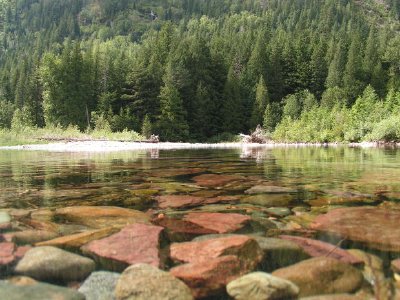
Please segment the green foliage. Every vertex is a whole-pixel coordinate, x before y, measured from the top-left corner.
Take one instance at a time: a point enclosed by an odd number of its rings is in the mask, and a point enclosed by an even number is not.
[[[336,122],[337,132],[312,118],[325,118],[334,121],[331,111],[346,111],[349,118],[346,124],[346,140],[360,140],[373,131],[374,124],[381,121],[376,115],[389,116],[398,106],[396,93],[400,88],[400,72],[399,3],[393,0],[376,1],[262,0],[249,1],[229,0],[150,0],[101,0],[34,0],[1,0],[0,6],[0,127],[10,127],[15,114],[15,126],[58,127],[78,126],[81,131],[98,122],[100,131],[128,131],[139,131],[146,115],[154,130],[164,140],[189,140],[204,141],[223,132],[234,134],[246,132],[262,122],[265,129],[272,132],[278,123],[307,125],[307,140],[343,139],[343,125]],[[369,105],[361,91],[370,84],[379,98],[389,97],[384,104]],[[312,129],[329,130],[328,134],[310,134]],[[300,131],[290,137],[301,140],[302,136]],[[350,107],[355,102],[355,109],[344,110],[344,106]],[[373,109],[370,117],[364,112]]]
[[[371,141],[382,141],[387,142],[400,141],[400,116],[399,114],[393,115],[388,118],[381,121],[375,124],[374,125],[371,132],[365,138],[366,140]]]
[[[152,134],[152,125],[150,119],[148,115],[146,115],[143,121],[141,131],[142,136],[143,136],[148,139],[149,139]]]
[[[11,129],[15,131],[20,131],[26,129],[24,128],[29,128],[34,126],[34,121],[31,117],[28,107],[25,106],[21,109],[17,108],[14,112],[11,123]]]

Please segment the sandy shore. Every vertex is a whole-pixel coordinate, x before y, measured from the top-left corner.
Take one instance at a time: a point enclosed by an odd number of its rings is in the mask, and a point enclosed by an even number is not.
[[[107,141],[83,141],[79,142],[62,142],[43,144],[38,144],[15,146],[8,146],[0,147],[0,150],[24,150],[39,151],[62,152],[106,152],[121,151],[144,150],[151,150],[155,149],[160,150],[196,149],[230,149],[253,148],[264,148],[287,147],[307,147],[311,146],[316,147],[335,147],[339,146],[360,147],[364,148],[373,147],[379,147],[380,145],[376,143],[363,143],[341,144],[321,144],[299,143],[290,144],[280,143],[257,144],[241,143],[220,143],[216,144],[196,143],[171,143],[167,142],[163,143],[149,143],[129,142]],[[400,146],[400,144],[395,144],[392,146]]]

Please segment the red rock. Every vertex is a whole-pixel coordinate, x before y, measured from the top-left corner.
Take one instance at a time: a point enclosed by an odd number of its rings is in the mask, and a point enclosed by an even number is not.
[[[156,197],[156,199],[160,208],[180,208],[197,206],[201,205],[204,201],[205,199],[201,197],[197,197],[188,195],[162,195],[164,196],[160,196]]]
[[[208,213],[190,213],[184,217],[184,220],[200,226],[204,228],[212,230],[215,233],[226,233],[233,232],[242,228],[251,218],[248,216],[240,214],[228,213]]]
[[[238,176],[228,175],[207,174],[206,174],[205,174],[194,177],[193,179],[196,183],[197,184],[201,186],[212,187],[222,186],[234,181],[236,181],[242,179],[242,178]]]
[[[14,243],[6,242],[2,242],[4,243],[0,243],[0,266],[5,266],[11,264],[15,259],[14,253],[16,248],[15,244]]]
[[[248,270],[242,269],[240,261],[237,256],[232,255],[215,258],[211,258],[204,261],[190,263],[175,267],[170,270],[170,273],[184,282],[191,288],[193,296],[196,298],[202,298],[218,294],[224,291],[226,285],[233,280],[248,272]]]
[[[324,242],[307,238],[295,236],[281,235],[280,238],[282,239],[291,241],[295,243],[305,251],[305,252],[312,257],[321,257],[321,256],[334,258],[346,263],[355,264],[363,264],[363,261],[352,255],[348,252],[334,245]]]
[[[400,215],[400,211],[396,210],[390,210],[373,207],[351,207],[349,208],[341,208],[333,210],[324,215],[318,216],[314,221],[311,227],[319,231],[333,233],[341,236],[346,239],[363,243],[372,248],[384,251],[389,251],[400,252],[400,229],[399,225]]]
[[[144,263],[152,265],[156,267],[160,267],[159,246],[160,234],[163,229],[162,227],[137,223],[137,224],[128,225],[119,232],[103,239],[91,242],[81,248],[84,253],[91,256],[105,268],[114,271],[121,271],[132,264],[139,263]]]
[[[396,259],[392,261],[391,264],[392,270],[396,273],[400,273],[400,259]]]
[[[203,172],[207,169],[197,168],[170,168],[172,169],[168,169],[156,170],[155,175],[158,177],[172,177],[176,176],[189,175]]]
[[[7,267],[23,257],[28,250],[32,248],[30,247],[17,247],[14,243],[10,242],[4,242],[0,243],[0,269],[4,267]]]
[[[241,200],[240,199],[240,197],[236,196],[219,196],[211,198],[204,199],[206,200],[202,203],[204,204],[208,204],[223,203],[228,203]]]
[[[155,219],[153,222],[157,225],[167,228],[170,231],[174,233],[184,233],[197,235],[202,234],[208,234],[215,233],[215,231],[208,229],[202,227],[196,224],[184,220],[178,219],[170,218],[163,216],[165,217]]]
[[[227,255],[234,255],[238,256],[243,268],[247,270],[253,270],[262,259],[263,254],[257,242],[253,239],[247,236],[241,235],[234,235],[232,236],[210,239],[203,241],[196,241],[181,243],[173,243],[170,248],[170,256],[174,261],[191,263],[193,262],[206,261],[211,258],[215,258]]]

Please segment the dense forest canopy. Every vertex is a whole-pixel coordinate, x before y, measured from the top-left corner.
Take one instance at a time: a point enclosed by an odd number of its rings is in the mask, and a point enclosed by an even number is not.
[[[157,133],[165,140],[176,141],[189,140],[204,141],[217,136],[247,132],[260,124],[278,140],[293,141],[359,141],[363,139],[396,139],[400,137],[400,1],[347,0],[72,0],[0,0],[0,129],[21,126],[77,126],[81,129],[106,127],[116,131],[125,129]]]

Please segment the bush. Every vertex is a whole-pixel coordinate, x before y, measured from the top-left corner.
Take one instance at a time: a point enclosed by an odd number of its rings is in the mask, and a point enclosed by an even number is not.
[[[392,142],[396,141],[396,142],[400,141],[400,115],[394,115],[374,125],[372,132],[365,137],[365,141],[375,141]]]

